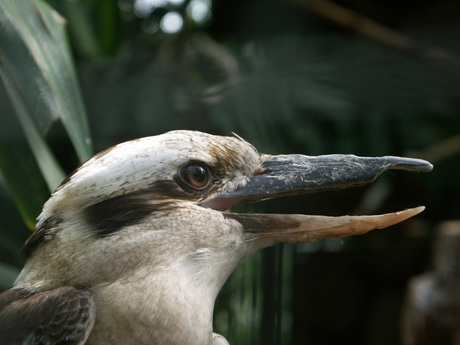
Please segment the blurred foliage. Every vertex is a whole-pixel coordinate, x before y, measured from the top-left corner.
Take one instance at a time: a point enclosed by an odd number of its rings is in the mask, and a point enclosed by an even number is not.
[[[44,137],[54,123],[60,120],[65,128],[78,156],[82,161],[90,157],[92,150],[89,129],[64,27],[64,21],[53,9],[40,0],[25,0],[17,1],[5,0],[0,5],[0,76],[3,82],[4,90],[8,96],[15,114],[5,105],[0,118],[0,167],[2,182],[6,184],[28,228],[33,229],[37,217],[44,202],[65,177],[65,173],[56,159]],[[8,218],[1,227],[2,246],[16,248],[17,229],[7,229]],[[6,289],[12,282],[11,278],[17,270],[5,264],[0,266],[1,287]]]
[[[352,153],[360,155],[408,155],[430,159],[436,166],[431,174],[398,173],[382,176],[374,185],[362,189],[269,202],[254,207],[262,211],[335,214],[390,211],[419,204],[427,205],[427,211],[419,218],[428,223],[457,217],[460,212],[460,181],[455,173],[459,168],[460,91],[458,67],[460,25],[459,21],[460,5],[453,0],[395,3],[380,1],[337,1],[338,5],[374,19],[416,45],[406,50],[391,39],[382,43],[361,35],[358,20],[345,28],[304,5],[303,1],[218,1],[64,0],[47,0],[65,19],[95,145],[98,151],[121,141],[180,128],[193,129],[226,135],[235,132],[255,145],[261,152],[322,154],[331,153]],[[274,249],[260,254],[253,260],[244,263],[227,284],[217,304],[215,327],[233,343],[244,344],[268,343],[263,335],[268,324],[273,326],[275,343],[289,344],[292,339],[292,292],[301,290],[294,280],[292,260],[307,261],[312,252],[378,251],[396,246],[414,254],[411,258],[430,249],[431,234],[426,225],[417,237],[408,236],[406,232],[383,232],[345,241],[324,241],[309,247]],[[27,116],[51,146],[50,156],[54,156],[68,174],[78,163],[67,134],[88,139],[88,130],[75,131],[61,118],[64,125],[53,122],[62,114],[53,110],[54,103],[46,96],[56,90],[52,83],[56,75],[47,78],[35,55],[27,56],[27,46],[21,36],[22,20],[18,20],[10,36],[0,31],[0,66],[5,66],[5,58],[13,52],[15,70],[8,69],[24,100],[33,99],[33,103],[26,103]],[[2,110],[1,139],[13,136],[7,145],[0,145],[2,175],[16,176],[16,188],[8,183],[12,196],[23,214],[37,213],[47,187],[26,143],[27,137],[12,115],[11,103],[18,109],[14,101],[9,102],[3,92],[0,96]],[[17,248],[28,232],[21,229],[19,215],[10,211],[0,217],[0,258],[7,267],[0,266],[0,288],[11,283],[11,266],[17,271]],[[47,31],[39,24],[27,38],[44,39],[43,49],[50,46],[50,38],[66,51],[68,43],[60,27]],[[10,1],[0,4],[2,25],[12,25],[5,14],[15,6],[24,6],[23,19],[32,4],[42,4],[33,11],[45,11],[41,18],[51,20],[50,11],[39,1]],[[184,20],[176,33],[166,34],[164,20],[173,11]],[[72,75],[73,63],[62,50],[65,59],[45,70],[60,74],[64,67]],[[208,8],[201,22],[191,9],[200,3]],[[80,97],[75,82],[70,81],[71,89],[62,97]],[[13,206],[4,189],[0,195],[5,210]],[[83,106],[70,103],[69,107],[84,118]],[[404,277],[424,268],[414,264]],[[449,63],[443,63],[438,56],[450,56]],[[24,157],[18,164],[11,164],[13,157]],[[69,80],[61,80],[59,90],[69,84]],[[364,345],[364,337],[351,343]],[[31,203],[20,203],[29,194]],[[282,275],[275,266],[285,267]],[[368,339],[365,345],[378,343]],[[272,284],[278,291],[269,291]]]

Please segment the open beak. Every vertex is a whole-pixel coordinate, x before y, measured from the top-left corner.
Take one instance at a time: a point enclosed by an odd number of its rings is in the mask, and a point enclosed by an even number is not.
[[[246,184],[232,191],[220,195],[214,200],[226,205],[232,205],[238,202],[247,201],[253,202],[283,196],[294,195],[362,185],[372,182],[383,172],[390,169],[429,172],[433,167],[429,162],[418,159],[388,156],[382,157],[359,157],[352,155],[327,155],[314,157],[302,155],[282,155],[274,156],[264,155],[262,167],[248,180]],[[241,223],[247,236],[264,239],[270,242],[306,243],[323,238],[333,238],[358,234],[362,234],[374,229],[384,228],[407,219],[423,211],[424,206],[381,215],[365,216],[345,216],[337,217],[302,215],[255,214],[223,213],[225,217],[236,220]]]

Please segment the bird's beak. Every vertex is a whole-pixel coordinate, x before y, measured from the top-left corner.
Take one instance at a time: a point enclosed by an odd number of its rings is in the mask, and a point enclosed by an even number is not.
[[[328,155],[315,157],[302,155],[289,155],[269,156],[263,156],[262,166],[243,186],[218,196],[214,202],[219,202],[223,205],[231,205],[241,201],[256,201],[278,197],[363,185],[372,182],[383,172],[390,169],[426,172],[431,171],[433,166],[425,160],[389,156],[383,157],[359,157],[352,155]],[[236,220],[241,223],[246,234],[269,239],[274,242],[278,241],[294,243],[306,243],[322,238],[331,238],[364,233],[374,229],[386,227],[398,223],[423,211],[423,206],[403,211],[373,216],[348,216],[336,217],[301,215],[246,214],[232,213],[224,213],[225,217]]]

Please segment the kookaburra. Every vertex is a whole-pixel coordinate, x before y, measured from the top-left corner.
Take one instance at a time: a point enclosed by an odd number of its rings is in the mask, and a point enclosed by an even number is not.
[[[377,216],[351,216],[335,217],[300,215],[248,214],[224,212],[235,204],[316,191],[360,185],[373,181],[383,170],[392,169],[430,171],[433,165],[423,160],[395,157],[366,158],[349,155],[328,155],[315,157],[300,155],[260,155],[253,146],[239,137],[222,137],[191,131],[173,131],[166,134],[129,141],[110,148],[94,156],[64,180],[43,207],[35,231],[26,242],[22,252],[28,260],[13,287],[0,295],[0,345],[34,344],[39,345],[115,345],[209,345],[228,344],[224,337],[213,333],[213,308],[217,294],[238,263],[260,249],[278,242],[308,243],[319,239],[361,234],[373,229],[386,227],[406,219],[422,211],[423,207]]]

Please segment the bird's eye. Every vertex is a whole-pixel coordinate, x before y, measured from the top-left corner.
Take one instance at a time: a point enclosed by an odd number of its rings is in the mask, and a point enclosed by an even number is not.
[[[210,174],[208,168],[204,165],[197,163],[193,163],[183,167],[180,172],[180,177],[188,184],[193,187],[198,189],[202,189],[206,187],[209,183],[210,179]]]

